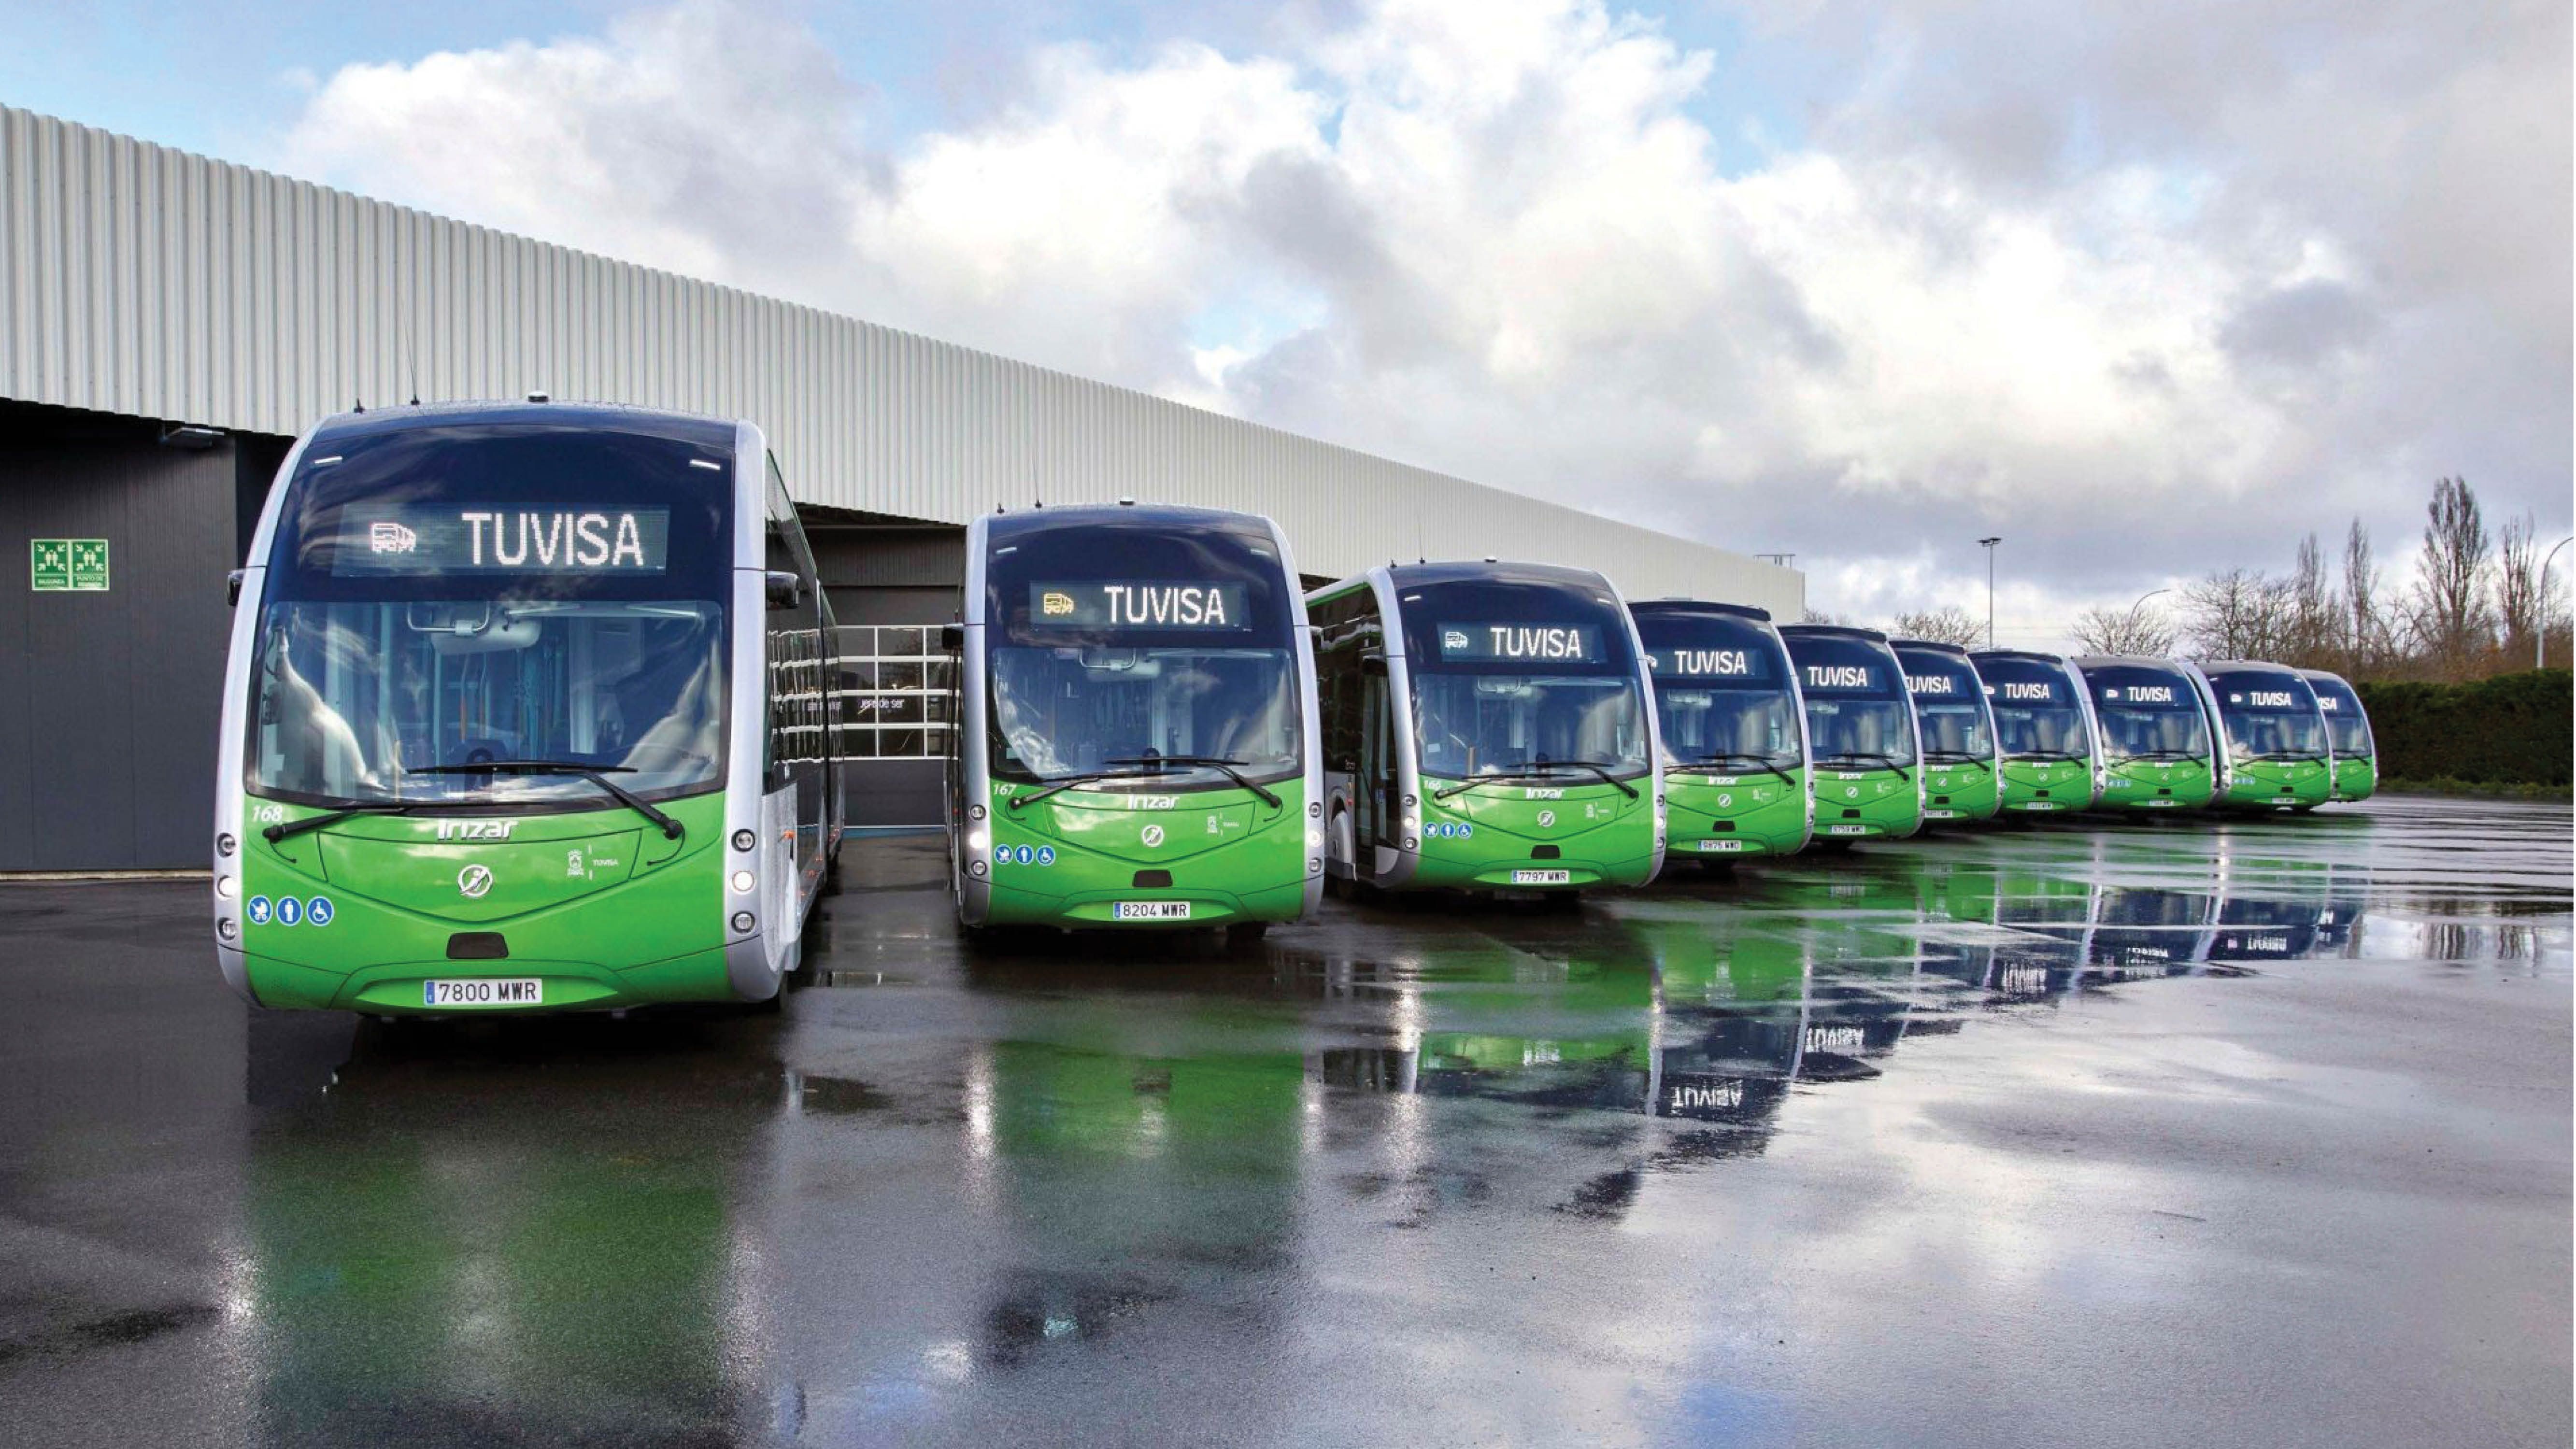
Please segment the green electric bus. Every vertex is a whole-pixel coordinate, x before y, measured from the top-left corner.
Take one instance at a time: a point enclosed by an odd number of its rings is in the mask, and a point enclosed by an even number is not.
[[[1989,696],[1995,718],[2000,759],[2002,814],[2033,814],[2085,811],[2100,797],[2102,783],[2095,719],[2078,678],[2062,656],[2041,652],[1996,649],[1970,655]]]
[[[1963,646],[1933,641],[1895,640],[1890,644],[1904,670],[1923,748],[1927,821],[1986,821],[2002,808],[1992,708],[1974,666]]]
[[[2111,811],[2167,812],[2207,807],[2219,789],[2220,764],[2211,717],[2189,673],[2173,661],[2153,658],[2090,656],[2071,661],[2093,710],[2104,767],[2104,786],[2096,806]]]
[[[1813,799],[1807,787],[1805,714],[1789,659],[1766,610],[1738,605],[1664,599],[1630,606],[1654,683],[1658,732],[1664,754],[1668,857],[1731,858],[1793,854],[1806,846],[1813,829]]]
[[[1909,837],[1921,828],[1925,803],[1921,743],[1901,664],[1881,632],[1844,626],[1798,624],[1778,629],[1796,670],[1806,718],[1816,838],[1844,844],[1857,839]]]
[[[842,827],[826,647],[834,622],[776,463],[753,424],[621,408],[533,403],[397,409],[331,417],[298,441],[286,459],[239,574],[223,702],[213,849],[214,935],[225,980],[254,1003],[395,1015],[622,1008],[666,1001],[771,1001],[800,957],[805,919],[836,858]]]
[[[2300,671],[2313,690],[2326,719],[2333,764],[2331,799],[2338,801],[2361,801],[2375,794],[2379,776],[2374,738],[2365,709],[2355,689],[2342,677],[2329,671],[2309,669]]]
[[[2217,720],[2226,761],[2215,805],[2236,809],[2309,811],[2333,797],[2333,764],[2326,717],[2313,687],[2293,667],[2262,661],[2210,661],[2188,665],[2204,695],[2204,705]]]
[[[1364,888],[1564,893],[1596,885],[1642,885],[1659,871],[1665,848],[1660,751],[1643,650],[1626,606],[1606,579],[1586,569],[1490,562],[1383,566],[1311,593],[1324,726],[1326,856],[1333,879]]]
[[[1313,910],[1324,880],[1312,642],[1287,539],[1270,519],[1225,511],[1121,504],[1043,508],[979,518],[968,526],[963,618],[945,640],[960,655],[948,787],[954,894],[964,926],[1041,925],[1071,929],[1220,927],[1240,943]]]

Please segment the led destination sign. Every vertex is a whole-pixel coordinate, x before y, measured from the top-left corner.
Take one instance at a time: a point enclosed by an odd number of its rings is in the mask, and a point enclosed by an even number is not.
[[[1442,661],[1492,661],[1595,664],[1607,658],[1600,629],[1592,625],[1482,622],[1441,624],[1437,630]]]
[[[1093,580],[1076,582],[1034,582],[1028,588],[1029,623],[1038,627],[1184,629],[1243,629],[1250,625],[1244,584],[1167,580]]]
[[[1746,648],[1673,648],[1651,649],[1647,655],[1650,669],[1660,678],[1703,680],[1720,680],[1745,683],[1768,682],[1772,676],[1769,657],[1765,652]]]
[[[1876,667],[1864,664],[1809,664],[1804,666],[1802,674],[1805,688],[1810,690],[1839,692],[1860,691],[1878,692],[1883,688],[1879,671]]]
[[[332,572],[337,575],[442,574],[465,573],[658,574],[667,568],[669,513],[664,509],[602,509],[563,505],[520,507],[460,505],[431,508],[345,508],[332,555]]]

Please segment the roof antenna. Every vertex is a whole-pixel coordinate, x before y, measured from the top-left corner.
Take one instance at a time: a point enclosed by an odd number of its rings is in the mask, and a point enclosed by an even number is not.
[[[356,400],[353,410],[356,413],[363,414],[366,410],[363,403],[363,399],[360,398]]]
[[[417,375],[417,362],[416,351],[409,336],[408,325],[409,301],[407,297],[398,304],[396,318],[398,348],[402,351],[406,371],[409,377],[410,391],[409,405],[415,407],[420,405]],[[406,275],[406,292],[408,292],[408,275]],[[408,274],[410,267],[403,270]]]

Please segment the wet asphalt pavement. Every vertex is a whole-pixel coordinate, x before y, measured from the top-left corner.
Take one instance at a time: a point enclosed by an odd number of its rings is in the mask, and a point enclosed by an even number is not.
[[[2570,816],[2566,806],[2392,799],[2294,821],[1991,830],[1667,882],[1566,908],[1343,905],[1241,957],[1192,944],[1022,942],[969,953],[951,930],[935,839],[857,842],[812,975],[775,1016],[711,1012],[410,1027],[244,1010],[218,983],[194,883],[0,887],[0,1438],[14,1444],[1411,1443],[2566,1445],[2570,1436]]]

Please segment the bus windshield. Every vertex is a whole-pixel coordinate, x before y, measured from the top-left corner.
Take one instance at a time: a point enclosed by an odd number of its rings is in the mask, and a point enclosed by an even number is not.
[[[2107,758],[2113,761],[2204,759],[2211,753],[2206,722],[2196,693],[2188,679],[2177,670],[2137,665],[2085,666],[2084,682],[2090,690]]]
[[[1798,668],[1805,700],[1811,757],[1815,764],[1865,768],[1906,768],[1916,760],[1913,714],[1895,657],[1886,646],[1864,638],[1827,634],[1800,634],[1791,638],[1788,649]]]
[[[2211,673],[2210,681],[2219,703],[2231,757],[2237,761],[2270,760],[2327,760],[2328,752],[2324,722],[2313,702],[2315,696],[2295,678],[2263,672],[2227,671]]]
[[[2309,681],[2324,714],[2334,753],[2342,757],[2365,757],[2374,753],[2374,744],[2366,717],[2356,692],[2343,679],[2313,677]]]
[[[1283,779],[1302,771],[1302,706],[1293,631],[1303,623],[1303,607],[1267,532],[1144,518],[994,528],[987,568],[986,609],[991,724],[988,756],[995,776],[1027,783],[1096,775],[1137,777],[1154,788],[1209,787]]]
[[[1649,769],[1645,700],[1625,616],[1607,589],[1551,582],[1479,579],[1399,586],[1422,774],[1453,779],[1564,769],[1628,779]]]
[[[2088,759],[2092,753],[2085,716],[2064,666],[2049,661],[1990,656],[1977,659],[1976,666],[1988,692],[2001,754],[2026,759]]]
[[[1788,661],[1775,636],[1758,621],[1726,613],[1642,605],[1635,616],[1654,681],[1659,730],[1667,761],[1676,766],[1733,770],[1788,769],[1803,764],[1799,725],[1787,680]]]
[[[1993,760],[1995,750],[1980,680],[1967,659],[1945,651],[1900,645],[1893,646],[1905,671],[1925,757],[1939,764]]]
[[[299,463],[268,563],[252,671],[246,784],[251,793],[322,805],[595,802],[599,790],[577,774],[426,774],[435,767],[530,759],[616,771],[619,786],[649,800],[720,788],[726,735],[731,428],[695,439],[559,425],[451,425],[396,428],[329,443],[329,454]]]

